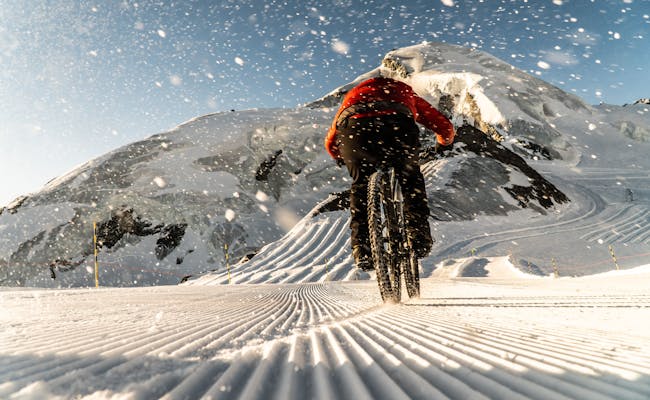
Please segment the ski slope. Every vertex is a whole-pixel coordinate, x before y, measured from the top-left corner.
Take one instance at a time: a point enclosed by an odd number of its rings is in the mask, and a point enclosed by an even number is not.
[[[647,289],[649,266],[578,278],[543,278],[521,273],[503,258],[477,259],[486,271],[483,278],[456,278],[459,264],[439,268],[435,277],[423,279],[422,298],[397,305],[382,305],[374,281],[357,281],[292,284],[180,286],[52,290],[6,289],[0,292],[0,398],[17,399],[147,399],[154,398],[179,399],[212,398],[216,399],[361,398],[394,399],[650,399],[650,294]]]

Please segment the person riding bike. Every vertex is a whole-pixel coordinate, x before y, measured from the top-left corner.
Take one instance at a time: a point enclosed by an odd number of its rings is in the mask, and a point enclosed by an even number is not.
[[[433,242],[428,221],[429,211],[424,179],[419,166],[420,145],[418,122],[436,133],[438,145],[448,148],[452,146],[455,134],[454,127],[448,119],[424,99],[418,96],[408,84],[391,78],[379,76],[361,82],[346,94],[325,139],[325,146],[328,152],[340,165],[345,164],[353,181],[350,189],[351,233],[352,252],[357,268],[368,271],[373,270],[369,238],[367,207],[367,186],[369,177],[381,166],[395,166],[403,193],[407,233],[418,258],[426,257],[430,252]]]

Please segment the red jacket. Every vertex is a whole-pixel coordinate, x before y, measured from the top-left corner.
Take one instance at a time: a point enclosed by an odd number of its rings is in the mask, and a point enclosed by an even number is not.
[[[325,146],[329,154],[335,159],[341,158],[336,142],[337,122],[342,112],[351,106],[371,102],[386,102],[403,104],[409,109],[417,122],[432,130],[436,133],[438,142],[443,145],[448,145],[453,142],[455,134],[453,126],[447,118],[423,99],[417,95],[409,85],[389,78],[380,77],[369,79],[360,83],[346,94],[325,139]],[[395,110],[380,109],[368,112],[353,114],[349,118],[361,118],[395,113]]]

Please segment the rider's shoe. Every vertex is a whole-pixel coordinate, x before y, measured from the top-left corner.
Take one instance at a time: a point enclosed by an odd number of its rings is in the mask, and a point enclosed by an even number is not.
[[[366,247],[362,245],[358,245],[353,247],[352,252],[355,262],[356,267],[364,271],[373,271],[374,268],[370,254],[370,250]]]

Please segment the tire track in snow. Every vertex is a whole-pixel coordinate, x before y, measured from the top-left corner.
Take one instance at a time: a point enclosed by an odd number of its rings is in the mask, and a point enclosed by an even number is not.
[[[553,178],[564,182],[565,186],[570,187],[576,196],[580,196],[589,207],[584,210],[579,210],[579,215],[571,218],[560,220],[561,221],[532,226],[528,225],[521,227],[494,232],[490,232],[488,236],[485,234],[475,235],[447,245],[443,248],[439,249],[434,249],[438,257],[443,258],[447,256],[461,252],[467,253],[463,249],[475,248],[478,249],[491,247],[495,244],[506,242],[510,242],[517,239],[540,236],[555,232],[565,232],[579,230],[591,226],[596,226],[599,222],[590,222],[597,216],[608,209],[600,197],[588,190],[565,181],[557,176]],[[487,237],[489,241],[484,243]],[[480,244],[472,244],[477,241]]]
[[[633,206],[629,206],[629,208],[623,211],[629,211],[630,215],[624,218],[619,218],[612,221],[603,221],[601,225],[596,225],[597,229],[586,234],[580,238],[591,241],[599,241],[607,243],[614,243],[618,242],[625,243],[632,242],[636,238],[646,236],[650,230],[650,211],[646,208],[639,209]]]
[[[488,234],[477,235],[463,239],[434,250],[438,258],[470,253],[469,249],[474,249],[478,252],[482,252],[497,245],[523,239],[546,236],[552,234],[574,232],[584,240],[591,241],[633,243],[650,243],[650,222],[647,210],[647,205],[638,205],[634,203],[627,203],[619,205],[606,205],[599,195],[575,182],[582,180],[582,175],[577,175],[572,181],[556,176],[551,177],[561,183],[565,190],[569,189],[574,193],[570,196],[579,196],[585,204],[589,204],[589,209],[582,210],[578,216],[556,222],[492,232]],[[638,175],[640,171],[630,170],[622,170],[611,176],[607,175],[607,171],[589,170],[590,178],[599,180],[606,179],[621,178],[621,173],[629,173],[632,178],[650,183],[649,175]],[[626,234],[621,234],[618,230],[624,230]]]

